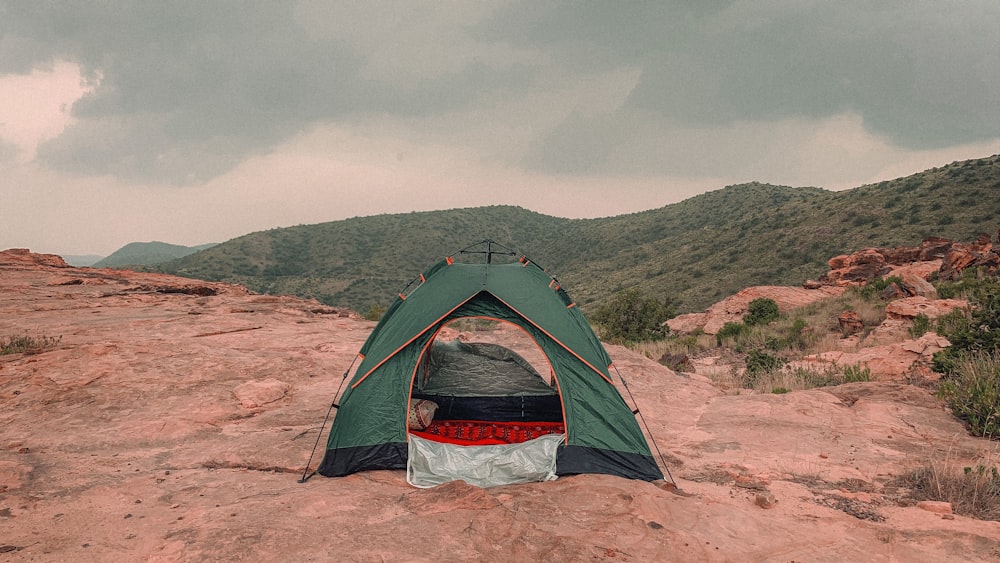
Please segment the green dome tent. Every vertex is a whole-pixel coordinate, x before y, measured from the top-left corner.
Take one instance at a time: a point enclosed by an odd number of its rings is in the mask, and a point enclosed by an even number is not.
[[[485,263],[460,263],[452,255],[428,268],[391,304],[357,355],[361,361],[343,394],[329,435],[326,453],[317,472],[331,478],[366,470],[407,468],[409,477],[418,453],[426,466],[444,460],[447,475],[436,482],[460,478],[484,486],[581,473],[600,473],[650,481],[664,478],[632,413],[611,379],[612,361],[580,311],[555,279],[525,256],[513,263],[493,263],[494,241],[486,241]],[[519,464],[523,454],[510,455],[504,446],[496,446],[506,457],[498,463],[492,446],[463,446],[418,438],[411,421],[414,406],[428,397],[420,394],[421,383],[428,378],[436,337],[447,322],[468,317],[492,319],[516,325],[530,336],[545,356],[550,368],[551,393],[476,397],[436,396],[437,416],[454,410],[466,425],[486,421],[493,426],[513,424],[516,429],[555,424],[559,431],[530,442],[548,441],[528,457],[543,462],[550,457],[554,471],[545,477],[529,472],[527,477],[477,478]],[[487,450],[489,461],[450,461]],[[490,350],[486,358],[473,361],[514,365]],[[433,447],[426,451],[414,451],[415,443]]]

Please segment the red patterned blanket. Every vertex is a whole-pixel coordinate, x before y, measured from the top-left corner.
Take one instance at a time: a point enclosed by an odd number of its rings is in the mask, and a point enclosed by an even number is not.
[[[547,434],[565,434],[564,425],[560,422],[501,422],[466,420],[435,420],[423,431],[410,430],[411,434],[430,440],[467,446],[522,443]]]

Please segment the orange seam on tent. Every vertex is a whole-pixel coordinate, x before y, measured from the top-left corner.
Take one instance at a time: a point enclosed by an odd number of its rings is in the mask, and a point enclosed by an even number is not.
[[[565,308],[572,308],[576,306],[575,302],[570,304]]]
[[[447,256],[449,257],[446,257],[446,261],[449,266],[453,264],[454,262],[453,258],[451,256]]]
[[[543,328],[534,322],[527,316],[522,313],[498,296],[494,295],[495,298],[522,317],[529,323],[562,347],[612,385],[614,386],[614,382],[594,366]]]
[[[421,282],[421,283],[425,283],[426,280],[423,274],[421,273],[419,277]]]
[[[419,337],[429,329],[473,298],[474,294],[451,309],[420,331],[410,339],[384,358],[367,372],[356,382],[351,387],[352,389],[356,387],[366,379],[373,372],[395,355]]]
[[[406,296],[402,293],[399,293],[398,295],[400,299],[405,301],[406,300]]]
[[[549,288],[553,287],[553,286],[555,283],[555,279],[551,279],[548,285]]]

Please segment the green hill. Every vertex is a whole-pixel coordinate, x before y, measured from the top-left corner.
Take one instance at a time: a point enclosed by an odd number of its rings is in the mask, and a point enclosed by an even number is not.
[[[588,310],[617,290],[636,286],[648,294],[673,298],[680,312],[699,310],[747,286],[769,284],[796,285],[824,274],[830,257],[869,246],[913,246],[929,235],[967,241],[984,232],[995,233],[1000,225],[1000,154],[932,169],[912,176],[838,192],[815,188],[796,188],[755,183],[730,186],[654,210],[606,218],[573,220],[548,216],[510,205],[366,217],[252,233],[160,266],[163,271],[196,278],[240,282],[256,291],[293,294],[365,312],[374,304],[387,305],[399,290],[431,262],[479,240],[492,239],[523,252],[558,276],[578,302]]]
[[[201,250],[213,247],[216,244],[209,244],[191,247],[170,244],[162,242],[154,241],[152,242],[134,242],[128,244],[106,257],[93,264],[94,268],[117,268],[125,266],[152,266],[193,254]]]

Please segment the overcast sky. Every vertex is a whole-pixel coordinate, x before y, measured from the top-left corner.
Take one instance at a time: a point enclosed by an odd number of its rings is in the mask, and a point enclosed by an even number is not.
[[[25,246],[37,252],[107,255],[128,242],[157,240],[186,245],[219,242],[257,230],[385,213],[510,204],[561,217],[597,217],[655,208],[734,183],[753,181],[842,189],[909,174],[956,161],[1000,153],[1000,1],[722,0],[633,2],[599,1],[418,2],[246,1],[0,0],[0,249]]]

